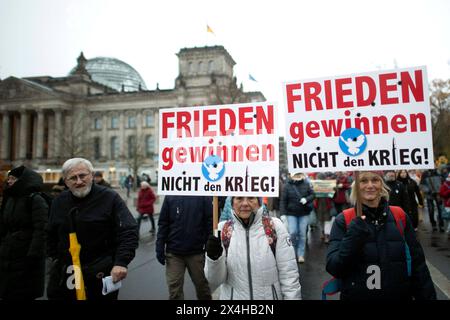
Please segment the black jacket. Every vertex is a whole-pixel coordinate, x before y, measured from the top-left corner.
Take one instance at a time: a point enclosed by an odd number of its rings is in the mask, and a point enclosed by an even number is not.
[[[389,205],[394,206],[398,206],[402,208],[405,212],[410,212],[409,196],[406,188],[402,183],[396,180],[392,181],[387,181],[386,184],[390,189],[389,196]]]
[[[283,189],[281,197],[280,206],[280,215],[285,215],[300,216],[309,215],[313,208],[312,203],[313,198],[314,200],[314,193],[311,186],[306,180],[302,180],[296,181],[289,179],[286,183]],[[307,202],[305,205],[300,203],[301,198],[306,198]]]
[[[409,177],[408,177],[404,179],[402,178],[398,178],[398,181],[402,183],[405,188],[406,188],[408,196],[408,204],[410,212],[413,211],[417,211],[418,203],[422,206],[424,205],[423,198],[418,185],[416,181],[415,181]],[[417,201],[416,199],[417,196]]]
[[[212,201],[212,197],[194,196],[166,196],[162,205],[158,222],[158,230],[156,246],[156,251],[160,253],[168,252],[181,255],[187,255],[203,253],[208,237],[212,232],[212,218],[213,214]]]
[[[11,299],[31,299],[41,297],[44,291],[45,267],[45,228],[48,218],[48,207],[46,202],[40,195],[36,194],[31,198],[31,193],[41,190],[43,183],[42,176],[25,167],[23,172],[14,185],[5,190],[0,213],[0,298]]]
[[[342,280],[341,300],[372,300],[376,299],[389,300],[415,300],[436,299],[436,293],[425,260],[424,254],[421,246],[417,240],[408,216],[406,214],[406,226],[404,230],[404,236],[409,247],[412,259],[412,276],[408,278],[404,240],[396,226],[395,220],[385,201],[375,211],[363,206],[363,211],[366,216],[366,221],[356,217],[346,228],[344,216],[342,213],[338,215],[332,227],[327,255],[326,270],[333,276]],[[369,272],[369,266],[378,266],[380,270],[380,278],[381,284],[380,289],[368,289],[367,282],[374,272]]]
[[[62,192],[53,202],[51,209],[48,227],[48,253],[50,257],[62,259],[70,262],[71,257],[68,251],[69,247],[70,220],[68,215],[72,208],[79,208],[76,220],[76,230],[78,241],[81,246],[80,258],[82,266],[100,257],[108,254],[113,256],[113,265],[127,267],[134,257],[138,242],[137,223],[124,202],[118,194],[111,189],[93,184],[90,193],[84,198],[77,198],[68,190]]]

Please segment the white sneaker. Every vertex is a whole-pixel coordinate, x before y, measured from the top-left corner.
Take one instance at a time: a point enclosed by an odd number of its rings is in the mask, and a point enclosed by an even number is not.
[[[303,256],[299,256],[298,259],[298,263],[304,263],[305,261],[304,257]]]

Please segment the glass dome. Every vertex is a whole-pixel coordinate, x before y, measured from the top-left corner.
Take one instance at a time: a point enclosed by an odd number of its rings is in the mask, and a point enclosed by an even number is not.
[[[124,91],[138,91],[140,84],[142,90],[147,90],[144,80],[134,68],[122,61],[114,58],[102,57],[97,57],[86,61],[86,68],[94,81],[112,88],[118,91],[122,91],[122,84],[124,87]],[[70,74],[74,74],[76,67],[74,67],[70,72]]]

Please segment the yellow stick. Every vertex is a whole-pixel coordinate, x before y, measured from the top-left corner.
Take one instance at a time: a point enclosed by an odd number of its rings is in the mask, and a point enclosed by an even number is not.
[[[81,247],[77,239],[76,233],[69,233],[70,244],[69,251],[72,257],[72,262],[73,264],[75,277],[76,293],[77,300],[86,300],[86,296],[83,276],[82,274],[79,254],[80,254]]]

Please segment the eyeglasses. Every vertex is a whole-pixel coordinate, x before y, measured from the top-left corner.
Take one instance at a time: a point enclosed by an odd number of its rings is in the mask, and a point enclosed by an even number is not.
[[[92,174],[88,173],[81,173],[83,174],[76,175],[66,178],[66,180],[67,180],[74,183],[78,181],[78,179],[82,180],[83,181],[90,175]]]

